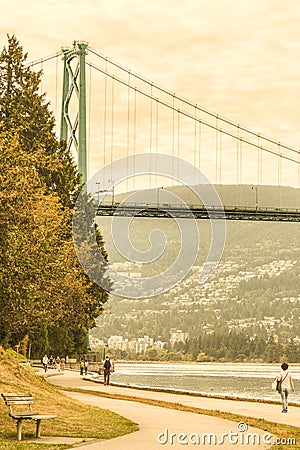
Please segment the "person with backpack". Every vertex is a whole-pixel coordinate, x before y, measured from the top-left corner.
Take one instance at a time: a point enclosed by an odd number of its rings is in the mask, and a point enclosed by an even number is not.
[[[104,376],[104,385],[109,385],[111,369],[112,366],[110,360],[108,356],[106,356],[106,358],[103,364]]]
[[[281,366],[282,371],[281,372],[277,378],[278,385],[277,389],[281,396],[282,404],[282,413],[287,413],[288,409],[288,396],[290,391],[294,392],[294,386],[291,373],[288,371],[288,367],[289,367],[287,363],[283,363]]]

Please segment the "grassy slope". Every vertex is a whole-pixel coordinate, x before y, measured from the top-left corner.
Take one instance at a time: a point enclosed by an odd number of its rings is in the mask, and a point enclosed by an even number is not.
[[[34,409],[40,413],[45,413],[57,415],[56,419],[42,421],[41,434],[49,436],[62,436],[105,439],[108,439],[129,433],[137,430],[138,428],[136,424],[112,412],[94,407],[84,405],[65,396],[59,392],[55,387],[48,384],[43,378],[37,377],[33,374],[32,370],[29,366],[22,367],[17,363],[15,358],[8,356],[0,347],[0,393],[5,392],[21,392],[34,394],[35,402]],[[0,449],[34,449],[37,445],[24,443],[19,446],[16,442],[16,421],[12,419],[8,416],[8,410],[1,397],[0,402]],[[22,426],[23,431],[22,433],[23,439],[34,437],[35,429],[35,421],[25,421]],[[54,448],[69,448],[65,446],[41,446],[39,443],[38,447],[47,449]]]

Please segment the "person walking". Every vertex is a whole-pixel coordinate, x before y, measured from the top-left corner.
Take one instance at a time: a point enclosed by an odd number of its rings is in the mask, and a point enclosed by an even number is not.
[[[86,376],[88,372],[88,368],[89,364],[87,359],[85,359],[84,364],[84,368],[85,374]]]
[[[63,356],[60,361],[60,363],[61,371],[64,372],[65,368],[65,359]]]
[[[290,391],[294,392],[294,386],[292,376],[290,372],[288,371],[288,367],[289,367],[287,363],[283,363],[281,366],[281,372],[278,376],[276,380],[280,382],[279,390],[277,391],[279,392],[281,396],[282,406],[282,413],[287,413],[288,409],[288,396],[290,392]]]
[[[59,356],[57,356],[55,360],[56,367],[59,372],[60,372],[61,368],[61,361]]]
[[[80,375],[82,375],[83,377],[84,371],[84,362],[81,358],[80,363]]]
[[[109,385],[110,380],[111,364],[110,360],[108,356],[106,356],[106,358],[103,364],[104,376],[104,385]]]
[[[47,372],[48,366],[48,360],[49,362],[47,354],[45,354],[42,359],[42,361],[43,367],[45,372]]]

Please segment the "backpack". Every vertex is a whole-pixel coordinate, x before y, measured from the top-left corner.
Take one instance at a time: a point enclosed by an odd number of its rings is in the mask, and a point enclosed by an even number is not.
[[[282,389],[281,387],[283,382],[289,374],[288,371],[283,379],[281,378],[278,380],[277,378],[276,383],[276,392],[277,390],[280,394]]]
[[[104,364],[104,368],[106,369],[110,369],[111,368],[111,364],[109,360],[105,360]]]

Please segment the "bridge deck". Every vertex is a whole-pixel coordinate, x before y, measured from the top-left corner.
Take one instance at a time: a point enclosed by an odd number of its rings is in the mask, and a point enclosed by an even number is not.
[[[208,207],[192,205],[187,207],[180,205],[160,204],[156,205],[152,204],[124,203],[116,203],[108,205],[100,205],[96,207],[96,216],[136,217],[181,218],[212,219],[242,220],[259,221],[277,221],[300,222],[300,209],[265,208],[247,207],[225,207],[223,208],[211,206]]]

